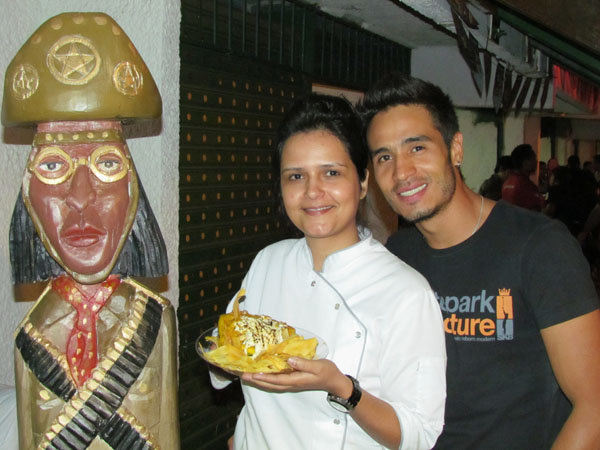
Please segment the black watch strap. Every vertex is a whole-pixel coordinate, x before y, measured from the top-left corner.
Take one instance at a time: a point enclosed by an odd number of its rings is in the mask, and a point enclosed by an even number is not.
[[[361,398],[362,394],[362,389],[361,389],[358,381],[353,377],[349,375],[345,375],[352,381],[353,386],[352,393],[348,399],[336,396],[328,392],[327,400],[331,406],[337,410],[342,412],[347,413],[353,410],[357,405]]]

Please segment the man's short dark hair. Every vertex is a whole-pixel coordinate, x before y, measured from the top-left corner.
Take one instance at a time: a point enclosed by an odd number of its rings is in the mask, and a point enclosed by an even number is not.
[[[399,73],[390,73],[378,81],[368,90],[358,106],[359,111],[363,120],[365,131],[373,117],[378,113],[399,105],[412,106],[410,105],[421,106],[427,109],[431,116],[434,125],[441,134],[448,149],[450,149],[453,138],[459,130],[458,120],[454,106],[449,96],[442,91],[439,87],[431,83]]]
[[[123,276],[152,277],[158,277],[168,274],[168,262],[165,244],[155,217],[151,209],[140,181],[138,179],[139,193],[138,205],[136,215],[132,228],[111,273]],[[12,272],[12,280],[14,284],[34,283],[57,277],[65,273],[64,269],[50,256],[38,235],[24,203],[21,191],[16,202],[11,221],[9,237],[10,256]]]
[[[511,156],[507,155],[504,155],[499,158],[496,164],[495,168],[494,173],[498,173],[500,171],[505,171],[512,170],[513,168],[513,164]]]
[[[522,168],[525,161],[532,158],[536,158],[536,154],[531,145],[529,144],[520,144],[515,147],[511,153],[511,157],[513,164],[514,168],[518,170]]]

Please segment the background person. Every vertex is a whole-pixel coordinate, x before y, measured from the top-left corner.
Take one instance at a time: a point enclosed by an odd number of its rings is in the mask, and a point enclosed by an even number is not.
[[[367,229],[357,227],[356,218],[360,200],[366,195],[368,172],[366,168],[368,159],[361,134],[361,122],[350,103],[341,98],[314,95],[293,105],[282,123],[279,138],[281,192],[287,216],[305,237],[285,240],[267,247],[258,254],[242,284],[247,296],[242,306],[253,314],[265,314],[323,337],[329,348],[328,359],[314,360],[290,358],[288,363],[296,370],[289,374],[243,374],[242,387],[246,403],[239,416],[233,442],[234,449],[357,449],[381,448],[430,449],[442,429],[445,392],[445,349],[440,311],[429,285],[418,273],[395,257],[373,238]],[[359,389],[363,391],[357,404],[349,404],[340,412],[328,403],[328,392],[343,402],[357,395]],[[360,387],[355,385],[348,375],[359,381]]]
[[[548,193],[548,198],[544,210],[545,214],[564,223],[574,236],[578,236],[582,230],[586,221],[597,202],[596,183],[592,173],[579,169],[579,158],[573,155],[569,159],[570,165],[557,167],[552,174],[552,181]]]
[[[593,171],[596,182],[600,182],[600,154],[597,154],[593,156],[592,161],[592,171]]]
[[[550,173],[547,163],[543,161],[538,161],[538,190],[543,196],[547,195],[550,183]],[[498,200],[500,199],[495,199]]]
[[[502,195],[502,186],[504,182],[510,174],[513,167],[511,156],[505,155],[498,159],[493,174],[483,182],[479,190],[479,194],[487,198],[494,200],[500,200]]]
[[[600,311],[587,264],[576,241],[559,222],[504,202],[487,200],[470,190],[459,175],[458,166],[463,160],[463,139],[451,100],[436,85],[402,75],[390,75],[377,82],[366,94],[361,105],[376,180],[393,209],[416,226],[400,230],[388,240],[387,248],[425,275],[435,292],[444,317],[448,357],[446,414],[444,430],[435,447],[441,449],[597,449],[600,437]]]
[[[537,157],[535,152],[529,144],[522,144],[515,147],[511,153],[511,157],[513,165],[513,171],[505,181],[502,187],[502,199],[511,204],[535,211],[541,212],[544,200],[537,186],[532,182],[530,177],[536,171],[537,163]]]

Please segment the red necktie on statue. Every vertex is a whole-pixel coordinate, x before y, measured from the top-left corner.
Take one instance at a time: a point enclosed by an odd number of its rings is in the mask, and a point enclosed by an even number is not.
[[[97,348],[96,321],[99,313],[105,303],[120,283],[120,278],[114,275],[109,276],[103,283],[99,285],[96,291],[88,296],[78,288],[76,283],[69,276],[63,275],[53,280],[52,288],[76,309],[77,314],[74,325],[68,338],[66,352],[69,366],[73,379],[78,387],[81,387],[91,374],[97,363]]]

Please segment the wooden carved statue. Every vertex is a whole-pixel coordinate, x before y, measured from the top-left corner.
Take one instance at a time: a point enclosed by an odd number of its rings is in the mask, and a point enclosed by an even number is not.
[[[111,17],[100,13],[66,13],[49,19],[30,37],[11,62],[5,76],[2,122],[6,126],[32,124],[37,129],[11,224],[10,237],[11,262],[15,284],[47,281],[48,285],[15,332],[15,362],[20,449],[179,449],[175,317],[171,303],[132,278],[163,276],[168,270],[164,241],[136,173],[135,167],[123,135],[122,123],[160,118],[162,101],[151,74],[127,35]]]

